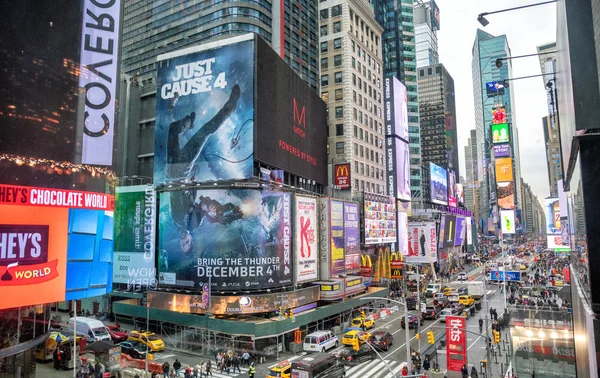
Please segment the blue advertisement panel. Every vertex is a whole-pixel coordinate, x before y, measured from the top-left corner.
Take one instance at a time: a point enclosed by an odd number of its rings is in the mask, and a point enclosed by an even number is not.
[[[356,254],[360,253],[360,236],[359,227],[360,219],[359,208],[357,203],[344,202],[344,222],[345,250],[346,254]]]
[[[431,202],[436,204],[443,205],[448,205],[448,190],[447,171],[443,168],[436,165],[437,164],[430,163],[430,188]]]
[[[456,220],[456,230],[455,234],[456,236],[454,242],[454,246],[462,246],[464,240],[467,227],[466,223],[467,219],[462,217],[457,217]]]
[[[254,42],[250,40],[198,51],[161,61],[158,71],[154,168],[154,183],[182,182],[187,183],[250,178],[253,172],[254,104]]]
[[[332,200],[330,212],[331,212],[331,274],[336,275],[345,273],[345,254],[344,247],[345,249],[344,230],[344,202]]]
[[[521,279],[521,272],[513,271],[507,271],[506,274],[506,279],[505,276],[505,272],[503,271],[491,271],[490,274],[490,280],[495,281],[520,281]]]
[[[284,286],[292,283],[292,238],[291,193],[238,189],[216,189],[179,191],[161,193],[158,237],[159,257],[158,270],[159,286],[184,287],[201,289],[211,278],[212,286],[220,291],[246,289],[254,289]]]

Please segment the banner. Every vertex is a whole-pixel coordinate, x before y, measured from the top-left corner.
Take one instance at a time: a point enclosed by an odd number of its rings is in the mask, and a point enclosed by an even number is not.
[[[432,163],[429,163],[430,175],[430,198],[431,202],[436,204],[443,205],[448,205],[448,189],[447,174],[447,170]]]
[[[456,185],[456,177],[454,171],[450,170],[448,170],[448,184],[447,182],[448,194],[447,196],[448,200],[448,206],[454,208],[458,207],[457,206]]]
[[[392,197],[383,196],[370,193],[364,193],[364,204],[365,240],[365,244],[371,244],[392,243],[396,241],[396,200]]]
[[[500,219],[501,225],[501,229],[503,234],[516,234],[515,211],[513,210],[501,210],[500,213],[501,221]]]
[[[464,317],[454,316],[446,316],[446,348],[447,370],[454,371],[461,371],[461,368],[467,363],[467,345],[466,320]]]
[[[497,182],[497,200],[499,208],[505,210],[514,210],[515,206],[515,190],[514,181],[508,182]]]
[[[344,247],[345,249],[344,230],[344,203],[340,201],[331,200],[330,217],[331,215],[331,274],[334,275],[345,274],[345,254]]]
[[[506,158],[510,157],[510,144],[506,143],[502,143],[504,144],[496,144],[493,146],[494,150],[494,157],[497,158]]]
[[[295,195],[295,225],[294,234],[296,235],[294,244],[295,250],[295,282],[297,283],[310,281],[318,279],[318,263],[317,214],[317,198]]]
[[[454,242],[456,238],[456,226],[457,220],[456,216],[447,214],[443,214],[440,224],[439,247],[442,248],[447,248],[455,246]]]
[[[408,254],[406,257],[405,262],[413,264],[428,263],[437,261],[437,245],[436,224],[433,222],[429,222],[413,223],[409,222],[408,227],[409,232],[408,235]]]
[[[546,198],[545,201],[546,228],[546,235],[560,235],[561,231],[561,227],[560,220],[561,216],[559,198]]]
[[[292,236],[291,197],[290,193],[240,189],[227,189],[205,190],[193,190],[165,192],[160,194],[159,241],[159,285],[200,289],[212,276],[212,286],[221,291],[264,288],[284,286],[292,284]]]
[[[497,182],[506,182],[513,181],[513,175],[512,158],[496,158],[495,161],[495,173]]]
[[[344,233],[345,243],[346,265],[346,272],[360,270],[360,240],[359,221],[360,217],[358,204],[356,203],[344,202]]]
[[[254,122],[254,42],[250,40],[243,41],[213,48],[213,44],[200,45],[195,51],[181,56],[166,55],[167,59],[159,56],[156,114],[156,124],[154,162],[154,183],[187,182],[202,182],[222,180],[245,179],[253,176]]]
[[[397,232],[398,236],[398,239],[396,247],[398,252],[403,256],[407,256],[409,249],[409,244],[408,237],[409,239],[408,231],[409,233],[408,226],[408,213],[397,212],[398,222],[398,228]]]
[[[457,217],[456,220],[456,228],[455,235],[454,246],[462,246],[465,236],[466,228],[466,219],[461,217]]]
[[[334,183],[335,189],[342,190],[350,189],[351,185],[351,167],[350,163],[346,163],[342,164],[334,164]]]
[[[467,245],[473,245],[473,238],[472,231],[473,233],[472,227],[472,223],[471,217],[467,217],[466,220],[466,231]]]
[[[280,305],[284,309],[293,309],[311,303],[319,301],[320,297],[319,292],[319,286],[311,286],[307,288],[281,293],[234,295],[227,296],[219,295],[210,295],[210,313],[214,315],[253,314],[272,312],[276,311]],[[152,308],[156,308],[180,313],[203,314],[208,312],[208,302],[201,293],[195,295],[176,293],[149,291],[147,295],[148,306]]]

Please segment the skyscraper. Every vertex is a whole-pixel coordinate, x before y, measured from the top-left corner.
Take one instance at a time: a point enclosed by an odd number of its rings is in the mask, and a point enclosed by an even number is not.
[[[415,18],[415,36],[416,50],[417,68],[438,64],[439,63],[438,44],[436,32],[440,29],[439,10],[434,0],[428,2],[416,4],[414,12]]]
[[[494,145],[499,143],[500,139],[492,139],[491,125],[494,120],[493,109],[505,109],[505,118],[500,122],[506,122],[505,133],[510,150],[508,158],[512,159],[511,163],[512,171],[512,180],[502,179],[507,181],[508,190],[513,192],[514,203],[512,207],[516,209],[520,206],[521,198],[520,179],[521,175],[520,168],[518,132],[515,122],[515,113],[512,89],[507,86],[489,95],[485,84],[497,82],[500,86],[512,78],[512,66],[510,60],[503,60],[498,68],[496,64],[497,59],[511,56],[509,45],[505,35],[495,36],[478,29],[476,35],[472,52],[472,73],[477,142],[477,160],[482,163],[478,166],[477,178],[480,183],[479,220],[497,216],[498,204],[496,193],[495,160]]]
[[[382,76],[381,35],[383,30],[374,18],[374,11],[365,0],[326,0],[319,3],[321,47],[321,97],[329,106],[329,126],[329,163],[333,169],[328,170],[332,173],[337,163],[351,163],[352,176],[351,188],[353,192],[361,191],[380,193],[385,193],[384,133],[383,129],[382,92]]]
[[[477,157],[477,139],[476,130],[470,130],[470,136],[465,147],[465,166],[466,170],[465,175],[465,181],[463,184],[465,196],[465,207],[473,212],[476,218],[478,213],[476,210],[478,208],[479,192],[479,183],[477,179],[478,162]]]

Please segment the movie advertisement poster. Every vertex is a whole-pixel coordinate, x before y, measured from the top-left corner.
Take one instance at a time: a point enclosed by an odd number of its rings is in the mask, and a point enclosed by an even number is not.
[[[345,273],[345,254],[344,247],[345,249],[344,230],[344,203],[340,201],[331,200],[330,206],[331,226],[331,274],[336,275]]]
[[[465,238],[466,226],[466,218],[460,217],[456,217],[456,228],[455,235],[454,246],[462,246]]]
[[[295,282],[298,283],[312,281],[318,279],[318,247],[317,200],[313,197],[307,197],[296,195],[295,198],[295,239]]]
[[[359,205],[356,203],[344,202],[344,225],[345,247],[345,253],[349,255],[360,254],[360,237],[359,226],[360,222]]]
[[[398,229],[397,227],[398,241],[396,247],[397,251],[403,255],[401,256],[407,256],[409,251],[408,232],[408,213],[399,212],[397,213],[398,221]]]
[[[515,206],[515,190],[513,180],[508,182],[497,182],[497,200],[499,208],[503,210],[514,210]]]
[[[457,206],[456,185],[456,177],[454,171],[450,170],[448,170],[448,202],[448,206],[456,208]]]
[[[371,244],[392,243],[396,242],[397,235],[396,231],[397,223],[396,200],[392,197],[383,196],[370,193],[365,193],[364,204],[365,240],[365,244]]]
[[[114,245],[114,258],[113,283],[124,284],[124,289],[128,291],[140,291],[144,288],[155,289],[157,285],[155,259],[155,244],[156,194],[152,185],[118,187],[116,190],[114,228],[119,231],[115,234]]]
[[[200,289],[211,277],[212,287],[221,291],[277,287],[291,284],[293,280],[292,269],[292,234],[291,193],[238,189],[220,189],[210,190],[196,189],[160,193],[158,259],[159,285]]]
[[[430,188],[431,202],[436,204],[443,205],[448,205],[448,190],[447,173],[446,169],[440,167],[430,162]]]
[[[559,198],[546,198],[545,201],[546,227],[547,227],[546,234],[549,235],[561,235],[561,227],[560,220],[561,216],[560,209],[560,203]]]
[[[154,183],[188,183],[252,178],[253,170],[254,106],[254,41],[248,40],[206,49],[213,44],[200,45],[197,51],[180,56],[165,55],[164,60],[159,56],[154,164]]]
[[[425,222],[415,223],[409,222],[408,227],[408,253],[406,257],[406,262],[412,264],[429,263],[437,261],[437,250],[436,241],[437,239],[436,226],[434,222]]]

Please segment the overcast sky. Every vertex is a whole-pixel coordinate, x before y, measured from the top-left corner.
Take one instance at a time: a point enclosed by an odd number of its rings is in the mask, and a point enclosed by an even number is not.
[[[486,28],[477,22],[477,14],[535,3],[535,0],[505,0],[501,1],[483,0],[435,0],[440,8],[441,26],[438,36],[440,62],[445,66],[454,79],[456,102],[459,152],[461,175],[465,172],[464,157],[464,148],[470,135],[470,130],[475,128],[473,90],[471,69],[473,44],[477,27],[495,36],[506,34],[513,57],[517,56],[537,53],[536,47],[556,40],[556,3],[486,16],[490,23]],[[516,123],[519,134],[522,179],[531,186],[541,203],[549,194],[542,118],[548,114],[543,77],[511,81],[515,102],[512,106],[516,114]],[[513,76],[517,77],[541,74],[540,66],[538,57],[513,59]]]

